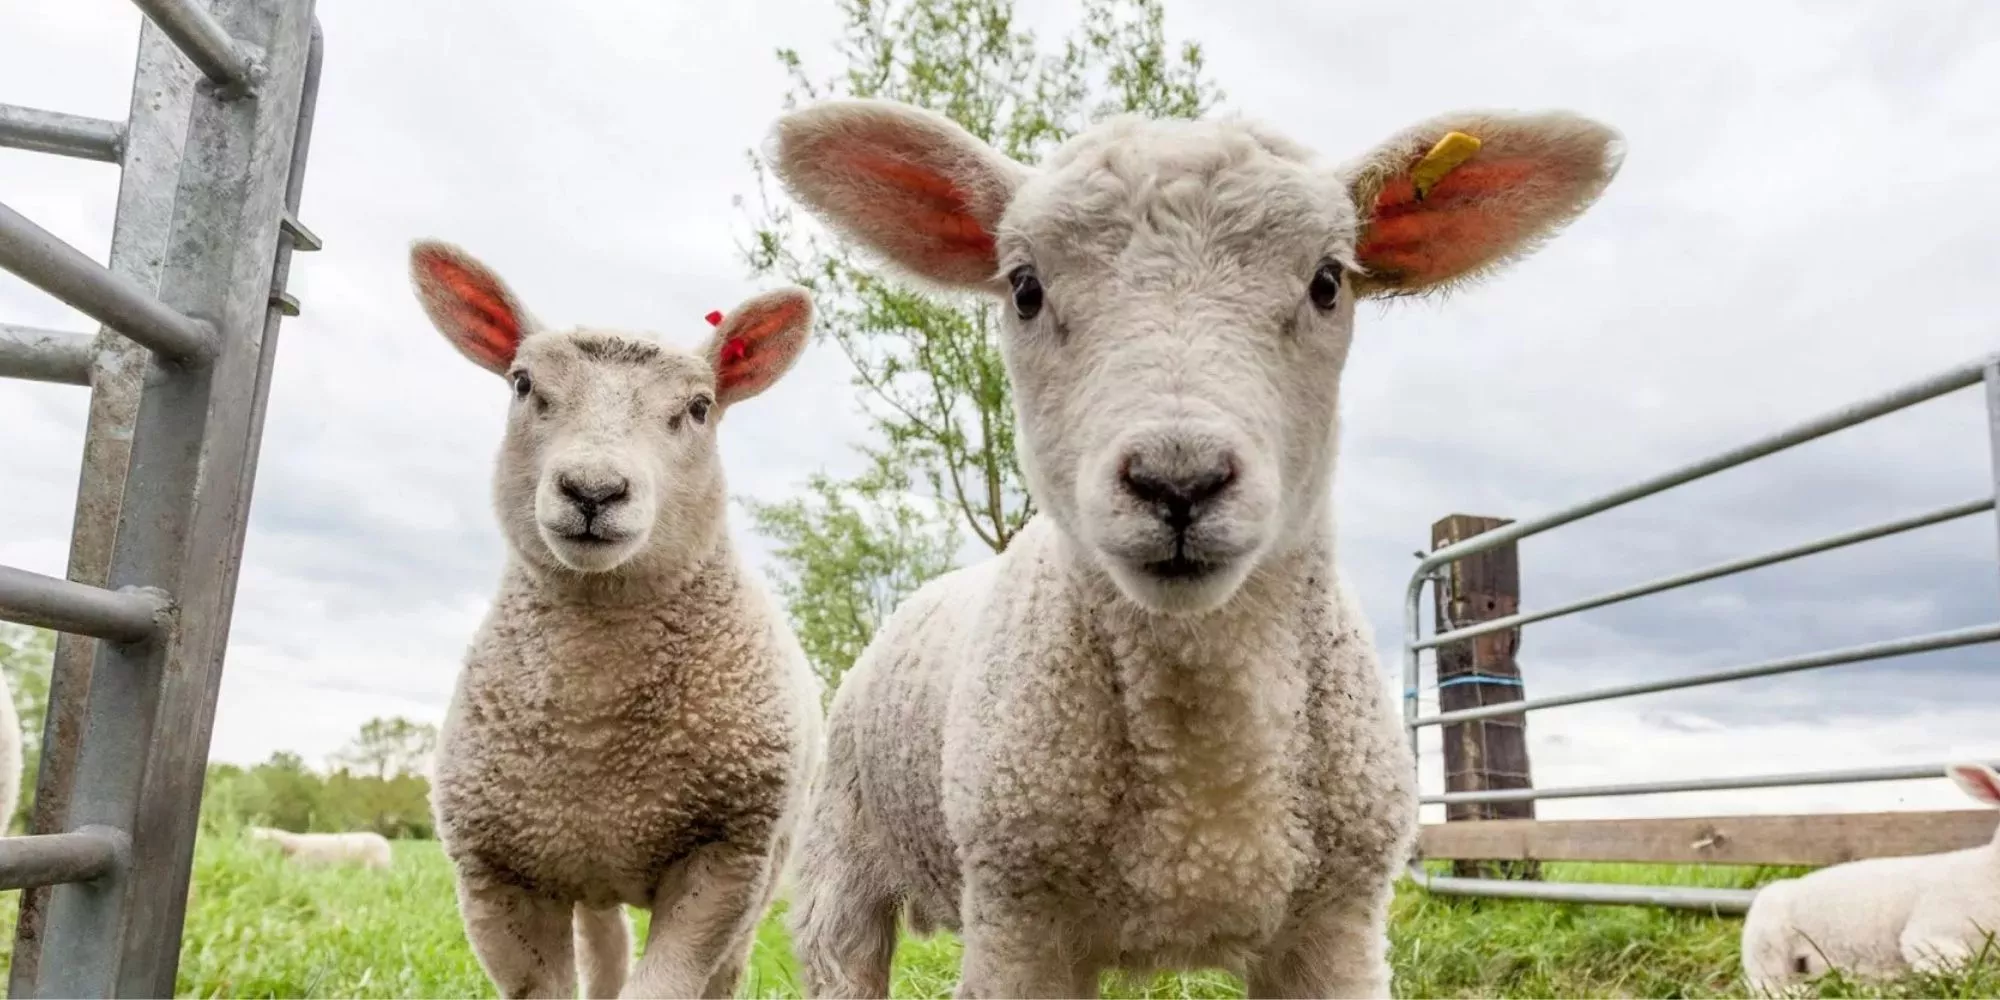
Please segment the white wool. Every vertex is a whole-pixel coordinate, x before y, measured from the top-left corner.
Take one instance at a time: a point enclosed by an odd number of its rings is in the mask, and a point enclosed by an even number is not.
[[[675,349],[648,335],[588,329],[549,331],[535,324],[496,277],[454,247],[423,242],[411,260],[419,294],[438,328],[473,361],[504,377],[514,399],[495,475],[495,503],[510,555],[492,610],[474,637],[440,739],[432,793],[439,834],[456,869],[461,912],[473,947],[502,996],[570,996],[580,972],[585,996],[731,996],[789,850],[819,753],[819,687],[798,643],[764,590],[729,547],[717,431],[730,409],[779,378],[807,339],[811,301],[793,288],[743,302],[699,353]],[[652,909],[650,940],[633,968],[625,904]]]
[[[22,771],[24,763],[20,725],[16,709],[12,700],[11,690],[4,677],[0,677],[0,837],[5,835],[19,801],[19,793],[24,777]]]
[[[1745,978],[1760,993],[1776,994],[1835,969],[1859,978],[1876,979],[1952,967],[1977,954],[2000,929],[2000,831],[1992,843],[1974,848],[1930,855],[1866,859],[1828,867],[1799,878],[1770,883],[1757,892],[1743,926],[1741,954]],[[2000,776],[1982,764],[1958,764],[1948,771],[1967,793],[1987,805],[2000,806]]]
[[[1002,296],[1000,345],[1013,387],[1022,468],[1039,512],[997,558],[933,581],[898,608],[847,676],[830,712],[827,758],[802,849],[792,926],[813,996],[885,996],[899,910],[917,929],[960,928],[966,941],[960,996],[1094,995],[1100,970],[1219,966],[1245,974],[1251,995],[1386,996],[1385,922],[1392,881],[1409,858],[1416,818],[1413,762],[1359,605],[1339,582],[1331,501],[1340,384],[1358,296],[1412,294],[1450,286],[1526,252],[1594,200],[1617,166],[1615,134],[1576,116],[1462,115],[1421,124],[1346,167],[1320,166],[1298,147],[1251,123],[1111,120],[1071,141],[1034,170],[1010,161],[941,116],[886,102],[838,101],[799,110],[778,122],[771,159],[792,193],[837,229],[925,282]],[[1413,204],[1407,174],[1433,144],[1454,129],[1478,136],[1484,151]]]
[[[305,864],[355,863],[367,868],[386,870],[393,866],[393,856],[390,842],[380,834],[371,832],[325,833],[296,833],[268,828],[250,828],[247,835],[254,840],[273,842],[288,859]]]

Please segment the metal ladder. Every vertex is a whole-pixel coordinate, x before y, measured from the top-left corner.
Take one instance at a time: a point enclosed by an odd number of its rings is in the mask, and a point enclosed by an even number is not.
[[[9,996],[172,996],[174,989],[204,774],[280,320],[298,310],[285,288],[291,251],[319,249],[316,239],[296,221],[320,68],[321,38],[310,0],[133,0],[144,14],[129,118],[123,124],[0,104],[0,145],[114,163],[122,169],[109,267],[94,262],[0,202],[0,266],[104,325],[95,336],[0,325],[0,375],[93,388],[67,580],[0,566],[0,619],[60,631],[30,836],[0,839],[0,888],[23,888]]]

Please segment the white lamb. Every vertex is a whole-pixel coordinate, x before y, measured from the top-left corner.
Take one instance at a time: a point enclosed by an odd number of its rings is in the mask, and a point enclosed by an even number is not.
[[[497,599],[472,643],[442,732],[433,795],[440,836],[456,868],[461,912],[475,953],[503,996],[569,996],[580,971],[587,996],[731,996],[801,816],[820,742],[819,687],[797,642],[755,577],[740,564],[728,538],[716,429],[730,408],[769,387],[793,362],[810,332],[812,302],[797,288],[766,293],[740,305],[699,354],[673,348],[648,335],[589,329],[544,330],[491,272],[451,246],[423,241],[412,252],[413,281],[434,324],[470,359],[505,379],[514,396],[495,475],[496,510],[510,554]],[[626,987],[631,945],[622,904],[652,909],[650,937]]]
[[[1001,348],[1014,393],[1023,471],[1040,512],[1000,557],[935,581],[901,605],[848,676],[830,711],[828,759],[805,838],[792,921],[812,994],[885,996],[899,908],[916,929],[959,928],[965,940],[960,996],[1095,996],[1100,970],[1216,966],[1244,973],[1253,996],[1386,996],[1385,917],[1393,878],[1408,859],[1416,816],[1412,761],[1359,605],[1338,581],[1331,505],[1340,381],[1359,299],[1434,291],[1518,257],[1593,202],[1618,165],[1614,132],[1576,116],[1468,114],[1422,123],[1345,168],[1318,164],[1305,149],[1250,122],[1110,120],[1067,144],[1036,171],[1007,159],[941,116],[890,103],[843,100],[785,116],[773,133],[773,162],[795,196],[838,229],[924,280],[1004,297]]]
[[[1993,842],[1983,846],[1940,854],[1868,859],[1832,866],[1798,878],[1773,882],[1757,892],[1743,926],[1741,954],[1745,978],[1761,994],[1780,994],[1795,984],[1822,976],[1833,968],[1860,978],[1887,978],[1915,971],[1935,971],[1957,965],[1981,951],[2000,928],[2000,831]],[[2000,807],[2000,774],[1981,763],[1952,764],[1946,772],[1964,792],[1986,805]]]
[[[253,827],[246,832],[251,840],[272,842],[288,859],[309,864],[355,863],[370,869],[387,870],[393,866],[393,856],[390,842],[380,834],[372,832],[326,833],[295,833],[271,828]]]
[[[0,676],[0,836],[6,836],[11,830],[11,821],[19,801],[19,793],[23,778],[24,760],[20,725],[10,688],[4,676]]]

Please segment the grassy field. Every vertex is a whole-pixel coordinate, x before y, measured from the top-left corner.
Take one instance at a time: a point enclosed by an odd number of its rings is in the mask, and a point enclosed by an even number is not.
[[[448,866],[433,842],[398,842],[395,871],[307,870],[285,865],[274,854],[227,835],[200,842],[178,989],[181,996],[366,997],[489,997],[493,993],[464,940],[456,915]],[[1407,890],[1396,901],[1392,931],[1397,996],[1696,997],[1743,995],[1737,971],[1737,921],[1637,908],[1561,906],[1528,902],[1442,899]],[[1869,986],[1834,980],[1820,982],[1818,995],[1832,997],[1967,997],[2000,995],[2000,961],[1978,963],[1956,975]],[[948,936],[906,941],[899,950],[894,991],[898,997],[948,997],[957,977],[958,947]],[[1719,868],[1685,869],[1556,865],[1550,877],[1745,886],[1783,874]],[[797,997],[800,984],[784,931],[774,919],[764,926],[742,994],[755,997]],[[1241,994],[1233,977],[1212,973],[1160,977],[1150,982],[1106,981],[1106,997],[1233,997]],[[0,934],[11,943],[14,906],[0,905]]]

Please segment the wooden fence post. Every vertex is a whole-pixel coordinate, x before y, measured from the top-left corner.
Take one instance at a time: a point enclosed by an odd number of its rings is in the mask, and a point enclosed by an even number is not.
[[[1525,738],[1526,716],[1510,715],[1447,725],[1442,728],[1447,792],[1529,788],[1533,786]],[[1436,652],[1439,710],[1445,712],[1522,700],[1525,693],[1516,656],[1519,644],[1518,627],[1439,647]],[[1437,630],[1441,632],[1515,614],[1519,611],[1519,564],[1516,546],[1511,543],[1451,563],[1434,589]],[[1511,523],[1506,519],[1454,514],[1435,523],[1432,528],[1433,551]],[[1535,818],[1534,801],[1447,805],[1447,821]],[[1539,879],[1538,862],[1455,860],[1453,874],[1469,877]]]

